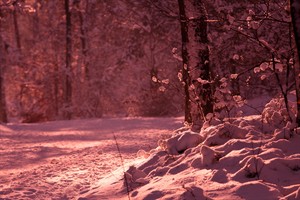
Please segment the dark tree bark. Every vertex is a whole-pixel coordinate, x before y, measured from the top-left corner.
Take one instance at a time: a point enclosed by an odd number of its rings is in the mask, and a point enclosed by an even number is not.
[[[184,84],[185,102],[185,122],[189,123],[190,124],[192,123],[191,108],[190,93],[189,88],[190,84],[189,69],[189,59],[188,48],[187,46],[189,41],[188,34],[188,21],[185,10],[186,10],[184,0],[178,0],[180,19],[181,30],[182,48],[182,58],[183,62],[182,73],[182,80]]]
[[[71,73],[72,69],[71,69],[72,49],[72,31],[71,14],[70,9],[69,0],[65,0],[65,4],[66,24],[66,60],[65,58],[66,64],[66,68],[65,87],[65,95],[64,93],[65,99],[66,112],[66,116],[69,120],[71,117],[71,110],[70,112],[72,101],[72,92]]]
[[[21,42],[19,29],[18,20],[17,9],[18,11],[18,1],[14,1],[16,2],[13,2],[13,8],[14,6],[13,13],[13,21],[15,34],[15,38],[18,50],[21,51]]]
[[[4,85],[4,71],[6,63],[6,58],[5,56],[7,52],[7,46],[3,40],[1,33],[1,32],[0,33],[0,122],[8,123],[6,122],[8,122],[6,106],[5,88]],[[1,31],[1,19],[0,21],[0,31]],[[0,11],[0,16],[2,16],[1,9]]]
[[[0,68],[0,91],[1,89],[0,94],[0,122],[8,123],[6,122],[8,122],[7,115],[6,107],[5,94],[5,89],[3,83],[3,66],[0,66],[1,70]]]
[[[0,37],[0,122],[8,123],[6,105],[5,91],[4,82],[3,80],[4,78],[4,72],[6,60],[5,57],[6,53],[6,49],[5,44],[3,40],[1,34]],[[1,27],[1,23],[0,25]]]
[[[80,28],[80,32],[81,50],[83,59],[83,63],[85,78],[87,80],[89,80],[89,63],[87,58],[88,54],[88,44],[87,40],[85,15],[82,10],[81,5],[80,7],[81,1],[82,0],[75,0],[77,1],[73,1],[73,7],[76,8],[76,13],[78,17],[79,21]],[[87,1],[85,0],[86,6],[87,7],[88,7],[89,1]]]
[[[191,61],[191,73],[192,83],[195,84],[195,90],[196,94],[195,95],[196,101],[198,105],[199,110],[197,111],[201,113],[200,118],[195,120],[201,120],[206,120],[205,116],[209,113],[213,113],[213,106],[212,89],[211,84],[205,84],[199,83],[198,78],[210,82],[211,80],[211,73],[209,58],[208,38],[207,33],[208,24],[207,23],[208,18],[207,15],[206,10],[201,0],[193,0],[192,5],[194,9],[192,12],[193,16],[193,20],[191,20],[191,27],[193,31],[190,36],[191,38],[191,57],[196,59],[195,61]]]
[[[299,128],[300,126],[300,85],[299,76],[300,68],[299,70],[300,64],[299,65],[300,57],[300,2],[296,0],[290,0],[291,10],[291,14],[293,27],[296,45],[297,47],[297,55],[298,55],[296,60],[297,60],[296,66],[294,67],[295,71],[296,92],[297,102],[297,113],[296,122]]]
[[[183,73],[183,78],[185,85],[185,90],[187,98],[186,99],[186,105],[190,104],[188,107],[194,129],[200,128],[208,113],[213,113],[213,99],[212,95],[213,93],[211,84],[204,84],[204,82],[211,82],[211,72],[209,58],[209,54],[207,30],[207,14],[204,6],[202,0],[178,0],[181,24],[182,42]]]

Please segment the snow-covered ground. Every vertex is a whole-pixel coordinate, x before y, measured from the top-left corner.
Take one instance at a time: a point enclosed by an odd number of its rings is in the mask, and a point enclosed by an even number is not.
[[[1,126],[1,163],[0,192],[1,198],[18,199],[72,199],[85,200],[120,199],[152,200],[156,199],[201,200],[207,199],[226,200],[291,200],[300,199],[300,131],[287,121],[287,113],[282,100],[275,99],[264,107],[262,114],[258,115],[249,115],[237,118],[231,118],[223,120],[212,119],[209,126],[204,126],[199,133],[192,132],[186,128],[182,128],[182,118],[150,118],[128,119],[105,119],[53,122],[38,124],[14,124],[6,126]],[[115,134],[124,162],[123,166],[114,137]]]
[[[138,199],[150,200],[154,199],[187,200],[191,199],[202,200],[206,199],[227,200],[291,200],[300,199],[300,138],[299,129],[295,129],[291,123],[287,123],[287,113],[282,99],[273,99],[270,103],[266,104],[261,115],[247,115],[237,118],[232,118],[222,121],[213,119],[208,126],[204,126],[199,134],[186,129],[181,129],[174,132],[171,138],[160,140],[158,147],[149,154],[144,152],[145,160],[140,159],[126,165],[125,177],[122,168],[114,171],[114,175],[109,174],[103,179],[95,183],[96,189],[88,192],[82,199]],[[295,108],[291,108],[292,113]]]
[[[182,118],[138,118],[134,119],[123,118],[119,119],[104,119],[61,121],[36,124],[10,124],[6,126],[0,124],[0,199],[37,199],[41,200],[52,199],[77,199],[82,195],[91,191],[95,190],[96,184],[100,180],[105,176],[114,174],[114,170],[121,166],[121,162],[114,138],[114,133],[119,145],[122,157],[126,163],[136,159],[138,150],[148,151],[156,147],[159,139],[170,137],[171,132],[182,125]]]
[[[273,200],[280,199],[285,200],[300,199],[300,134],[290,132],[286,129],[274,129],[267,124],[261,127],[261,116],[256,115],[235,119],[229,122],[221,123],[216,122],[214,126],[204,129],[199,134],[188,131],[178,131],[172,138],[160,142],[160,147],[143,162],[132,163],[126,173],[126,177],[130,199],[143,199],[147,200],[158,199],[178,199],[187,200],[191,199],[202,200],[206,199],[227,200]],[[98,188],[86,196],[86,199],[128,199],[126,185],[122,179],[122,169],[119,169],[118,177],[110,175],[96,183]]]

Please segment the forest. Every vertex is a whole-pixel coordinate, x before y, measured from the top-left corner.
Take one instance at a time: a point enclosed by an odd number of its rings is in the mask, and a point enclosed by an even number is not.
[[[0,199],[146,199],[186,199],[271,200],[300,199],[300,183],[297,177],[300,171],[300,152],[297,145],[300,141],[300,33],[300,2],[292,0],[85,0],[0,0]]]
[[[180,40],[179,24],[175,17],[169,17],[155,7],[164,5],[157,5],[147,1],[45,1],[9,1],[1,4],[1,29],[2,89],[2,106],[3,118],[5,122],[5,112],[8,119],[26,122],[35,122],[62,119],[89,118],[108,116],[162,116],[179,114],[183,110],[181,104],[182,95],[177,95],[182,90],[177,75],[181,65],[179,61],[173,58],[172,49],[179,48]],[[155,76],[158,81],[153,81]]]
[[[185,112],[187,122],[192,124],[192,116],[198,118],[193,121],[200,121],[207,118],[207,114],[225,113],[234,117],[234,109],[249,100],[264,94],[271,96],[281,95],[286,98],[295,88],[295,45],[288,1],[236,1],[232,0],[199,2],[199,5],[185,5],[184,1],[164,2],[146,0],[140,1],[131,0],[109,1],[68,1],[18,0],[16,1],[2,1],[1,6],[1,100],[1,121],[37,122],[62,119],[93,118],[108,116],[177,116]]]

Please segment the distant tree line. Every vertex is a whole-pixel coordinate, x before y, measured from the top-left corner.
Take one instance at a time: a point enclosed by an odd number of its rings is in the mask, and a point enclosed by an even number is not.
[[[178,62],[172,55],[172,49],[181,43],[177,37],[178,21],[165,17],[150,1],[122,0],[118,1],[68,0],[63,1],[55,0],[51,1],[35,0],[16,0],[14,1],[1,1],[0,5],[1,19],[0,29],[1,43],[1,59],[6,62],[1,62],[1,74],[2,102],[0,112],[9,119],[29,122],[49,120],[109,116],[162,116],[178,114],[183,108],[180,103],[182,97],[178,93],[180,86],[177,80]],[[155,76],[157,82],[153,81]]]
[[[246,100],[265,94],[272,96],[282,95],[287,111],[290,107],[288,96],[293,90],[298,94],[298,75],[295,59],[296,52],[294,34],[297,42],[297,28],[298,8],[294,1],[279,0],[263,1],[211,0],[207,1],[191,0],[164,1],[142,0],[122,0],[114,1],[76,0],[54,1],[32,0],[16,0],[0,2],[0,57],[1,61],[0,80],[0,120],[5,122],[9,119],[18,119],[24,122],[33,122],[47,120],[110,116],[158,116],[175,115],[185,112],[185,121],[197,129],[215,117],[222,118],[238,115],[240,106],[247,104]],[[289,120],[294,120],[292,115]]]

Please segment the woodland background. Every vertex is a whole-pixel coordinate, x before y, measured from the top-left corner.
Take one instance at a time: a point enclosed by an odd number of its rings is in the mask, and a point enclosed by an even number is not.
[[[1,0],[0,5],[0,76],[1,102],[0,107],[1,121],[11,121],[34,122],[62,119],[89,118],[108,116],[167,116],[182,115],[185,109],[184,98],[186,94],[184,88],[185,82],[183,78],[185,67],[182,63],[182,43],[180,9],[177,1],[137,0],[13,0]],[[213,89],[214,113],[220,112],[229,115],[237,115],[235,108],[244,105],[251,107],[246,100],[266,95],[271,96],[286,95],[295,88],[294,66],[295,48],[289,4],[286,0],[208,0],[203,2],[206,14],[208,46],[209,50],[210,82]],[[192,21],[193,15],[190,11],[187,17]],[[193,90],[194,83],[189,85],[189,90]],[[198,80],[202,85],[204,80]],[[255,113],[258,108],[253,108]]]

